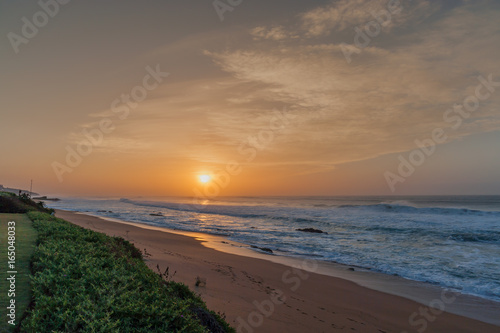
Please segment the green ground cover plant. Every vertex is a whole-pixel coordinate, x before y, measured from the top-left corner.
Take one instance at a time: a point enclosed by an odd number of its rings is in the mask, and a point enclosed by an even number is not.
[[[187,286],[178,283],[165,281],[157,274],[148,268],[142,259],[142,253],[130,243],[122,238],[111,237],[73,225],[68,222],[40,212],[29,212],[28,215],[38,233],[37,245],[32,262],[32,285],[34,302],[28,316],[22,323],[22,331],[33,332],[234,332],[220,316],[208,310],[202,300],[191,292]]]

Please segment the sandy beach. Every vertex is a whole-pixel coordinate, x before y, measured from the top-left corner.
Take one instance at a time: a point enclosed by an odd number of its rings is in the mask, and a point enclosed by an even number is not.
[[[162,271],[168,267],[173,280],[184,283],[201,296],[211,310],[225,314],[228,322],[240,332],[334,332],[338,331],[383,332],[498,332],[499,327],[472,319],[444,312],[439,309],[453,302],[453,293],[442,293],[440,298],[435,300],[433,309],[405,298],[366,288],[348,280],[310,272],[316,269],[316,263],[309,261],[298,262],[299,269],[266,260],[222,252],[202,245],[200,239],[128,223],[122,223],[76,213],[58,210],[56,215],[77,225],[113,236],[119,236],[129,240],[139,248],[147,253],[147,264],[155,271],[158,264]]]

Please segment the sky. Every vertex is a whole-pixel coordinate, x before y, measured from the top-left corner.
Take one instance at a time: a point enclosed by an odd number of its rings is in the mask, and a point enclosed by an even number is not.
[[[499,1],[350,0],[272,0],[206,0],[82,1],[70,0],[0,1],[0,185],[28,189],[31,180],[37,193],[66,196],[199,196],[205,198],[235,195],[379,195],[500,194],[500,69],[497,61],[500,50],[500,5]],[[202,184],[199,175],[211,175],[211,181]]]

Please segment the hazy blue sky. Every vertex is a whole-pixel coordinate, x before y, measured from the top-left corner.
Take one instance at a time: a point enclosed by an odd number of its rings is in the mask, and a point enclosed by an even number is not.
[[[26,188],[33,178],[37,192],[60,194],[118,195],[193,195],[197,175],[204,173],[216,176],[231,165],[239,171],[219,180],[221,195],[471,194],[500,194],[500,82],[500,65],[500,1],[381,1],[343,0],[335,1],[245,0],[233,7],[220,0],[218,13],[212,0],[185,1],[4,1],[0,1],[0,83],[0,185]],[[68,151],[78,151],[78,145],[85,145],[85,132],[102,133],[90,147],[93,151],[68,164]],[[146,91],[145,99],[125,102],[120,98],[135,91]],[[108,118],[114,128],[104,133],[98,124]],[[437,143],[422,153],[417,142]],[[164,73],[148,79],[144,79],[154,71]]]

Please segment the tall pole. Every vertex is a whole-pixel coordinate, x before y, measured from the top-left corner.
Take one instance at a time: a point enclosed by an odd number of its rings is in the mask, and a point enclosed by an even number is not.
[[[31,199],[32,194],[32,190],[33,180],[31,180],[30,189],[30,195],[29,195]]]

